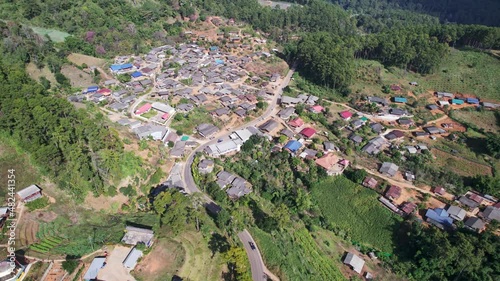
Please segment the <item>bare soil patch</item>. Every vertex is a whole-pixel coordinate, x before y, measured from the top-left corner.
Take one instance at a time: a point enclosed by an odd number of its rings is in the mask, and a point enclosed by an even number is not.
[[[68,55],[67,59],[71,62],[75,64],[80,66],[84,63],[88,65],[86,66],[92,67],[90,66],[100,67],[104,66],[106,62],[104,59],[102,59],[94,57],[76,53],[71,53],[73,54]]]
[[[182,246],[177,242],[170,240],[160,240],[153,246],[153,250],[145,257],[138,264],[134,271],[134,275],[138,277],[141,280],[149,280],[153,281],[158,280],[170,280],[171,276],[175,275],[184,262],[186,254]]]
[[[281,61],[273,63],[268,63],[262,60],[254,60],[246,65],[245,68],[248,71],[258,76],[261,76],[270,75],[274,73],[279,73],[282,75],[287,72],[288,66],[285,61]]]
[[[39,81],[40,77],[44,77],[51,82],[51,86],[57,84],[54,75],[49,69],[47,66],[46,66],[41,69],[37,68],[37,67],[34,63],[30,63],[26,65],[26,70],[29,76],[33,79]]]
[[[61,73],[65,76],[70,80],[71,86],[76,87],[86,87],[92,84],[92,77],[87,73],[83,71],[72,65],[64,65],[61,70]]]
[[[98,197],[94,197],[90,192],[85,199],[85,205],[95,210],[109,210],[114,203],[115,206],[117,202],[120,207],[123,204],[128,202],[128,197],[120,193],[117,195],[113,197],[109,197],[102,195]]]

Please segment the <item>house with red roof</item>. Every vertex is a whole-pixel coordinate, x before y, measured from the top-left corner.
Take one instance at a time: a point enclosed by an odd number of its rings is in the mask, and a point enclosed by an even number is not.
[[[170,114],[169,113],[164,113],[161,117],[163,120],[167,120],[169,118]]]
[[[310,107],[309,110],[314,113],[320,113],[324,111],[324,107],[323,107],[319,105],[315,105],[315,106]]]
[[[152,107],[153,106],[149,103],[147,103],[145,104],[138,109],[137,109],[135,113],[136,115],[140,115],[149,111]]]
[[[303,128],[305,129],[301,130],[300,134],[306,138],[311,138],[316,134],[316,130],[312,128],[308,127],[309,128]]]
[[[102,95],[104,96],[108,96],[110,95],[112,91],[111,90],[106,88],[101,88],[103,89],[99,89],[97,92],[97,93]]]
[[[350,120],[353,115],[352,113],[346,110],[347,111],[343,111],[338,114],[342,117],[340,118],[342,118],[347,121]]]
[[[304,125],[304,121],[299,117],[298,117],[295,119],[290,121],[289,124],[290,126],[295,127],[300,127]]]
[[[434,193],[442,196],[446,193],[446,190],[441,186],[436,186],[433,190]]]
[[[387,190],[385,193],[385,197],[391,200],[395,200],[399,198],[401,195],[401,188],[397,186],[393,185],[391,185]]]
[[[325,169],[328,175],[338,175],[342,174],[345,169],[349,164],[349,160],[339,158],[338,156],[333,153],[328,153],[315,161],[316,164],[321,167]]]

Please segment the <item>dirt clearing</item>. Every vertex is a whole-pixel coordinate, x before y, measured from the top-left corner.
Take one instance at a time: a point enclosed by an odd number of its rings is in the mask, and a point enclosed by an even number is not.
[[[83,71],[72,65],[64,65],[61,70],[61,73],[65,76],[70,80],[71,86],[76,87],[85,87],[90,86],[93,82],[92,77],[87,73]]]
[[[31,78],[35,80],[40,81],[40,77],[44,77],[51,82],[51,85],[56,85],[57,83],[54,76],[52,72],[50,72],[49,68],[46,66],[41,69],[37,68],[37,66],[33,63],[28,63],[26,67],[26,70],[28,74]]]
[[[71,53],[73,54],[68,55],[67,59],[71,62],[75,64],[80,66],[84,63],[87,64],[90,68],[90,66],[101,67],[105,65],[106,61],[103,59],[98,58],[81,54],[75,53]]]
[[[184,262],[185,258],[185,252],[182,246],[177,242],[170,240],[163,240],[158,240],[160,241],[153,245],[153,250],[139,262],[134,271],[134,275],[140,280],[160,281],[169,280],[175,275]]]

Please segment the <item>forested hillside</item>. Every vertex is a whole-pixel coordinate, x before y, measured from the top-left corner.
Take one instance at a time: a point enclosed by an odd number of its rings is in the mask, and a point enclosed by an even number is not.
[[[452,1],[446,0],[326,0],[340,5],[344,8],[358,13],[361,18],[368,14],[378,18],[387,16],[395,10],[400,10],[400,15],[406,11],[427,14],[438,17],[444,22],[450,22],[468,24],[479,24],[491,26],[500,26],[500,19],[498,16],[500,13],[500,2],[493,0],[475,0],[477,1],[461,0]],[[283,1],[301,4],[308,4],[311,0],[285,0]]]
[[[46,42],[33,33],[30,29],[11,23],[7,25],[1,23],[0,29],[2,37],[0,61],[0,130],[10,135],[21,148],[30,153],[36,164],[40,166],[45,173],[55,179],[61,188],[65,189],[77,199],[81,199],[90,191],[97,195],[114,191],[107,190],[111,182],[122,175],[120,163],[124,160],[125,155],[122,144],[116,133],[105,126],[103,117],[100,113],[92,116],[82,109],[77,110],[67,101],[48,91],[43,86],[30,79],[24,68],[24,63],[34,62],[38,65],[47,64],[58,77],[58,73],[62,78],[57,81],[65,82],[65,78],[59,71],[62,61],[59,53],[54,50],[50,42]]]

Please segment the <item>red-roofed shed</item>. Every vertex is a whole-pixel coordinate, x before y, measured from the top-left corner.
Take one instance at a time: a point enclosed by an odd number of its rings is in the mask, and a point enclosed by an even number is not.
[[[433,192],[440,195],[444,195],[446,192],[446,191],[443,187],[439,186],[438,186],[434,188]]]
[[[169,117],[170,116],[169,113],[164,113],[161,117],[162,119],[167,120]]]
[[[138,109],[137,109],[135,113],[136,115],[140,115],[149,111],[152,107],[153,106],[149,103],[147,103],[145,104]]]
[[[397,186],[393,185],[391,185],[388,189],[385,194],[385,197],[391,200],[394,200],[400,197],[401,195],[401,188]]]
[[[299,117],[297,117],[297,118],[289,122],[289,125],[293,127],[300,127],[304,125],[304,121]]]
[[[315,129],[308,127],[309,128],[305,128],[299,133],[302,135],[307,138],[311,138],[315,135],[316,131]]]
[[[323,107],[319,105],[314,105],[316,106],[312,106],[310,109],[311,112],[318,113],[320,113],[325,110],[324,109]]]
[[[343,111],[339,113],[341,117],[345,120],[349,120],[353,115],[351,112],[347,111]]]
[[[96,92],[103,95],[104,96],[108,96],[110,95],[112,91],[111,90],[106,88],[101,88],[103,89],[100,89]]]

